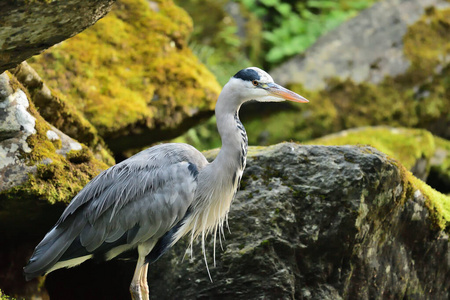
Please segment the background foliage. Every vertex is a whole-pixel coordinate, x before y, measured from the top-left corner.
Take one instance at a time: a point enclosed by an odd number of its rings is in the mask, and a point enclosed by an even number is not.
[[[356,15],[359,11],[368,7],[377,0],[335,0],[331,1],[325,0],[305,0],[297,1],[275,0],[241,0],[242,5],[262,20],[264,25],[262,34],[265,51],[262,52],[265,67],[271,67],[275,64],[279,63],[294,55],[302,52],[314,43],[320,36],[336,27],[346,20]]]

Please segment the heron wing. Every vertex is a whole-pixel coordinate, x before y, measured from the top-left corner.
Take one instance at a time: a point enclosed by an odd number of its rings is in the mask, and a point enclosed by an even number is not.
[[[154,236],[159,237],[168,230],[185,215],[187,209],[194,199],[195,190],[197,186],[196,177],[189,169],[196,169],[195,165],[189,162],[180,162],[158,169],[147,169],[135,171],[126,171],[126,175],[120,176],[117,184],[112,186],[95,200],[90,202],[84,213],[87,223],[80,235],[80,242],[89,252],[93,251],[105,241],[112,243],[127,232],[127,244],[135,244],[149,239]]]
[[[131,248],[141,242],[154,238],[159,238],[177,224],[185,215],[194,199],[198,171],[208,163],[203,155],[191,146],[183,144],[164,144],[147,149],[128,159],[104,171],[91,181],[72,201],[62,215],[53,229],[46,235],[41,243],[37,246],[33,255],[25,269],[26,274],[38,275],[51,268],[60,260],[67,260],[92,253],[105,252],[119,245],[127,245]]]

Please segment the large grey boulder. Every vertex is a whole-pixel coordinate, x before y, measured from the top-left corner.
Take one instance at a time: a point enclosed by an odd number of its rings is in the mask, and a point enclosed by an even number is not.
[[[42,0],[36,1],[18,0],[20,1],[0,1],[0,73],[17,65],[32,56],[37,54],[53,45],[73,36],[88,27],[92,25],[99,19],[103,17],[110,9],[115,0],[107,0],[79,1],[75,0],[61,1],[46,1]]]
[[[217,240],[215,268],[213,262],[212,240],[208,242],[206,254],[213,282],[210,282],[199,244],[194,245],[191,261],[187,238],[183,239],[163,258],[149,268],[150,293],[152,299],[391,299],[448,299],[450,283],[450,256],[448,235],[443,229],[442,216],[429,208],[435,199],[413,183],[414,179],[401,165],[373,148],[350,146],[329,147],[321,146],[302,146],[291,142],[264,148],[250,148],[247,168],[229,216],[230,234],[226,228],[222,251]],[[55,271],[47,277],[47,286],[50,296],[58,299],[72,295],[86,299],[106,299],[110,297],[126,297],[134,266],[111,262],[104,265],[86,264],[70,270]]]
[[[217,267],[210,270],[214,283],[209,281],[201,254],[197,247],[194,263],[180,263],[180,258],[184,252],[184,246],[177,246],[176,254],[150,271],[150,282],[154,297],[193,299],[439,299],[448,299],[450,295],[450,255],[448,234],[435,226],[431,220],[434,216],[426,207],[428,201],[419,189],[413,186],[404,175],[404,169],[396,162],[370,147],[342,146],[338,147],[302,146],[290,142],[270,147],[250,156],[239,195],[232,207],[229,221],[231,234],[226,234],[223,251],[217,249]],[[208,253],[211,267],[212,254]]]

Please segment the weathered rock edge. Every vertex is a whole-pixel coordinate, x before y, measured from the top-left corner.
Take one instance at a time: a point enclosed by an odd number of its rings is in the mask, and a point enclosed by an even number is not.
[[[17,65],[32,56],[37,54],[53,45],[73,36],[92,25],[106,14],[110,9],[115,0],[96,0],[80,2],[76,0],[58,1],[36,1],[21,0],[17,1],[2,1],[0,4],[0,73]]]
[[[250,148],[247,168],[237,198],[232,205],[229,222],[231,233],[225,233],[226,241],[222,241],[222,251],[217,240],[216,259],[217,266],[213,267],[212,240],[209,246],[207,255],[213,282],[209,280],[199,245],[194,245],[194,258],[189,262],[190,253],[182,263],[189,239],[184,239],[159,261],[149,268],[150,291],[152,299],[419,299],[448,299],[450,282],[449,242],[447,233],[436,225],[437,215],[427,198],[413,185],[410,173],[395,161],[371,147],[343,146],[336,147],[304,146],[292,143],[284,143],[266,148]],[[57,271],[47,277],[50,297],[58,297],[57,289],[63,285],[68,289],[59,296],[75,291],[89,297],[93,287],[98,294],[122,295],[127,292],[128,280],[117,281],[117,269],[124,276],[132,276],[134,264],[124,265],[112,262],[103,266],[105,270],[101,272],[98,265],[83,264],[77,277],[69,274],[77,269]],[[85,279],[80,274],[90,274],[95,273],[95,279]],[[102,279],[108,290],[99,291]]]

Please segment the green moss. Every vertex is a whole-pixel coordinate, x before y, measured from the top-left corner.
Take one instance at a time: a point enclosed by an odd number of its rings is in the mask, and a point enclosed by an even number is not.
[[[51,4],[49,3],[56,1],[54,0],[25,0],[23,1],[27,4],[33,5],[31,4]]]
[[[429,212],[429,217],[433,230],[443,230],[450,231],[450,196],[445,195],[435,190],[424,182],[417,178],[400,163],[393,159],[389,160],[399,169],[402,180],[403,187],[402,188],[402,193],[399,204],[404,204],[406,199],[414,197],[414,194],[418,189],[425,198],[425,205]]]
[[[40,114],[50,123],[69,136],[91,147],[94,147],[100,144],[104,148],[105,146],[102,140],[98,136],[97,131],[93,125],[89,123],[83,115],[79,112],[77,108],[66,100],[65,97],[56,92],[52,91],[52,95],[49,97],[44,97],[39,94],[39,89],[29,89],[33,101],[39,109]]]
[[[48,88],[31,67],[24,62],[14,69],[14,79],[20,81],[26,88],[32,101],[39,110],[40,115],[48,122],[69,136],[87,145],[93,149],[99,158],[106,162],[113,161],[112,155],[107,148],[102,138],[99,137],[97,131],[81,113],[62,96]],[[56,148],[61,148],[61,140],[52,140]]]
[[[450,230],[450,197],[439,192],[435,190],[419,179],[414,176],[407,170],[403,169],[404,174],[410,185],[409,188],[413,194],[418,189],[426,199],[425,204],[428,209],[430,214],[430,218],[435,229]]]
[[[92,152],[85,146],[83,145],[81,150],[73,150],[69,151],[66,155],[67,158],[70,162],[78,164],[88,162],[94,159]]]
[[[5,294],[4,294],[2,290],[0,290],[0,300],[15,300],[15,298],[9,296]]]
[[[305,144],[326,145],[369,145],[390,156],[400,161],[407,169],[411,169],[415,164],[417,159],[424,158],[428,160],[432,157],[435,151],[435,140],[432,134],[425,130],[401,128],[373,127],[369,127],[356,130],[349,130],[341,133],[320,138],[308,142]]]
[[[450,122],[450,65],[446,59],[450,54],[450,9],[441,10],[429,9],[423,17],[410,27],[404,37],[404,52],[411,65],[409,69],[403,74],[395,77],[386,77],[380,84],[364,83],[357,84],[350,80],[343,80],[338,78],[330,79],[326,89],[317,91],[308,91],[300,84],[291,85],[287,87],[310,99],[310,103],[293,105],[291,110],[274,113],[269,113],[249,122],[245,122],[251,144],[272,144],[287,140],[304,141],[348,128],[379,125],[388,125],[398,127],[405,127],[424,128],[434,131]]]
[[[261,241],[260,245],[262,246],[266,246],[270,245],[270,241],[268,240],[265,240]]]
[[[448,42],[450,39],[450,9],[438,10],[433,7],[431,7],[426,10],[425,14],[420,20],[410,27],[404,38],[404,53],[409,58],[412,63],[411,71],[415,71],[413,81],[422,81],[435,72],[435,68],[445,62],[445,55],[450,53],[450,46]]]
[[[142,0],[123,0],[118,2],[112,12],[82,33],[52,48],[43,54],[30,60],[30,64],[56,92],[65,95],[68,102],[84,113],[86,117],[99,131],[101,135],[116,134],[127,134],[138,126],[150,128],[171,128],[181,123],[183,116],[192,115],[194,111],[212,110],[220,88],[213,76],[195,58],[187,46],[187,37],[192,29],[192,22],[189,16],[169,0],[162,0],[149,2]]]

